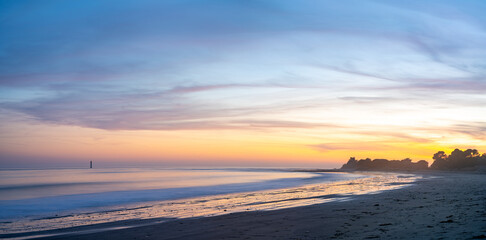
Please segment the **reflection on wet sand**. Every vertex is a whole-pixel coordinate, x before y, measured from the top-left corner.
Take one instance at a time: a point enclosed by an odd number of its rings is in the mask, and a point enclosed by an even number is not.
[[[101,209],[87,213],[81,213],[37,219],[25,219],[13,222],[4,223],[0,230],[4,233],[8,233],[46,230],[127,220],[141,219],[179,218],[212,216],[236,212],[271,210],[316,204],[331,201],[344,201],[356,195],[367,194],[373,194],[388,190],[397,189],[414,182],[419,176],[408,174],[376,173],[368,177],[351,180],[308,185],[292,188],[252,192],[217,195],[202,197],[144,203],[143,204],[119,206],[117,208]]]

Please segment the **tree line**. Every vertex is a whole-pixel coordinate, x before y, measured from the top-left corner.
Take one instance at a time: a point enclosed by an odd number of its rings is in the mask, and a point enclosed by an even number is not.
[[[424,160],[421,160],[417,162],[412,162],[412,160],[408,158],[400,160],[376,159],[372,160],[369,158],[357,160],[353,157],[350,158],[347,163],[340,168],[343,170],[360,170],[367,171],[365,170],[378,171],[403,171],[426,170],[477,170],[481,168],[486,169],[486,153],[481,155],[476,149],[468,149],[464,151],[456,149],[448,156],[444,151],[440,151],[434,154],[432,158],[434,160],[430,167],[428,166],[428,162]]]

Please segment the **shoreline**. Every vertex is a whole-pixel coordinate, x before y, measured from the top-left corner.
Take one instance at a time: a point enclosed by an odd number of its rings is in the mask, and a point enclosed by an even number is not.
[[[486,199],[485,195],[486,179],[485,174],[465,173],[440,173],[426,174],[426,179],[420,179],[409,187],[372,194],[358,195],[347,201],[336,201],[305,206],[266,211],[239,212],[216,216],[179,219],[131,220],[41,232],[37,234],[61,234],[65,232],[75,232],[68,235],[46,236],[41,239],[243,239],[247,238],[256,239],[362,239],[383,238],[388,239],[421,238],[429,239],[450,238],[472,239],[486,236]],[[27,234],[17,234],[19,238]]]
[[[91,209],[77,212],[67,212],[41,216],[35,216],[18,220],[2,221],[0,237],[8,237],[14,234],[31,235],[57,229],[69,229],[73,227],[115,222],[123,222],[138,219],[144,219],[144,223],[151,220],[158,221],[158,219],[178,219],[200,217],[206,217],[231,213],[264,210],[271,210],[317,204],[355,196],[361,194],[398,188],[415,180],[418,176],[409,174],[400,174],[378,173],[359,173],[334,177],[326,175],[312,177],[311,181],[305,180],[307,184],[259,191],[247,191],[232,193],[224,193],[204,196],[167,200],[142,202],[105,208]]]

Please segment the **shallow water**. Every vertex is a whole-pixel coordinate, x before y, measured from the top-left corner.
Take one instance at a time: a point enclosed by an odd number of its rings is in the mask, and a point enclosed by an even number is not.
[[[175,188],[210,186],[225,184],[244,183],[261,182],[270,180],[292,178],[299,179],[313,177],[313,175],[308,173],[281,171],[273,170],[247,169],[151,169],[137,168],[115,169],[58,169],[36,170],[6,170],[0,171],[0,200],[14,200],[65,195],[106,192],[134,190],[164,189]]]
[[[307,205],[337,200],[345,200],[355,195],[376,192],[398,188],[415,180],[413,175],[382,174],[366,175],[339,173],[317,173],[262,169],[95,169],[65,169],[61,170],[27,170],[1,171],[0,184],[0,233],[29,232],[125,220],[161,218],[176,218],[209,216],[241,211],[268,210]]]

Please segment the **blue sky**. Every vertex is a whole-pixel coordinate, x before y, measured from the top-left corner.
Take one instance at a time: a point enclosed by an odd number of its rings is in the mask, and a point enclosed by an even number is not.
[[[314,129],[315,135],[328,135],[321,140],[309,140],[309,145],[323,150],[350,149],[341,142],[361,137],[372,138],[379,136],[401,140],[456,144],[452,139],[461,139],[463,145],[484,146],[486,124],[486,2],[481,1],[1,1],[0,6],[0,107],[3,135],[15,136],[12,124],[73,126],[111,131],[169,131],[190,130],[213,131],[223,129],[274,131],[278,129]],[[313,133],[298,133],[299,142]]]

